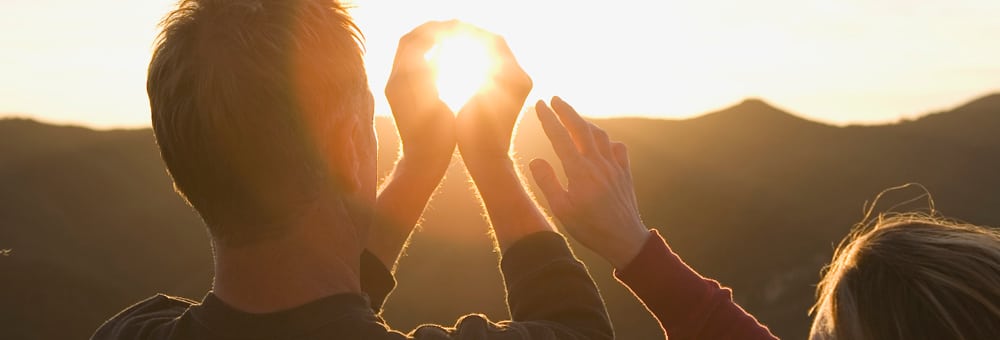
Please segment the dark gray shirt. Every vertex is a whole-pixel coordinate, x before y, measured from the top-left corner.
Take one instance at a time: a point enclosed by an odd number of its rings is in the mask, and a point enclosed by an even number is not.
[[[540,232],[520,240],[508,249],[501,262],[512,320],[493,323],[478,313],[467,315],[458,320],[454,327],[424,325],[406,334],[391,329],[379,315],[382,304],[395,285],[394,278],[379,260],[367,252],[362,255],[362,287],[366,295],[342,294],[326,297],[289,310],[264,314],[250,314],[231,308],[210,292],[200,302],[163,295],[157,295],[130,307],[109,320],[94,333],[92,340],[129,339],[169,340],[238,339],[564,339],[613,339],[613,333],[602,298],[583,264],[573,256],[563,236],[552,232]]]

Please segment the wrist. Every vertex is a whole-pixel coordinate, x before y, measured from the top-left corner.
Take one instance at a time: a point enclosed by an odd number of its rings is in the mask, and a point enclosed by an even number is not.
[[[462,153],[462,159],[467,168],[474,179],[478,176],[485,176],[510,175],[517,176],[516,166],[514,161],[509,154],[495,154],[485,155],[481,153]]]
[[[437,154],[416,154],[404,152],[400,157],[395,166],[394,172],[394,176],[404,176],[414,178],[441,179],[449,166],[452,158],[450,153],[445,155]]]
[[[622,234],[623,238],[618,242],[621,246],[608,252],[606,258],[615,268],[620,270],[625,268],[635,259],[645,246],[651,235],[647,228],[643,227],[638,229],[633,229],[634,232]]]
[[[494,192],[508,192],[512,191],[525,190],[524,184],[514,161],[508,158],[504,159],[478,160],[470,162],[466,161],[466,167],[471,178],[481,194],[491,194]]]

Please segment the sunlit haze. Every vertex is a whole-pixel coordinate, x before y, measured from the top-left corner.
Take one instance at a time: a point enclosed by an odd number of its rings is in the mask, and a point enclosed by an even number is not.
[[[1000,91],[1000,1],[993,0],[807,0],[715,1],[499,1],[433,0],[417,1],[357,0],[352,11],[367,38],[367,64],[379,114],[390,112],[382,94],[398,38],[423,21],[458,18],[504,35],[522,65],[534,78],[535,90],[530,100],[558,94],[574,104],[582,113],[592,116],[647,116],[671,118],[688,117],[730,105],[748,97],[759,97],[796,114],[831,123],[883,122],[948,108],[987,93]],[[17,115],[100,127],[149,125],[149,111],[145,91],[145,75],[158,20],[174,5],[172,0],[125,1],[5,0],[0,8],[0,115]]]

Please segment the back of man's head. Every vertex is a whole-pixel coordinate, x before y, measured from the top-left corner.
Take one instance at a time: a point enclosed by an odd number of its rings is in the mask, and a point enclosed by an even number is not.
[[[336,187],[329,162],[327,145],[344,141],[347,136],[333,128],[347,119],[362,119],[371,112],[371,99],[363,64],[359,31],[341,5],[332,0],[181,0],[178,8],[165,18],[149,69],[147,88],[151,107],[153,128],[162,156],[178,190],[199,213],[218,242],[236,244],[268,238],[281,232],[279,221],[295,214],[306,203]]]

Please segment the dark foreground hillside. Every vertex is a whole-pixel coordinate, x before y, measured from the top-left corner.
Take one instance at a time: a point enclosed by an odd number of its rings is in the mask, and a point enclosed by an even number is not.
[[[691,266],[733,288],[738,301],[784,339],[805,339],[814,285],[835,244],[861,216],[863,204],[884,188],[910,182],[921,182],[933,193],[939,211],[977,224],[1000,225],[1000,95],[993,95],[949,111],[894,125],[835,127],[804,120],[754,100],[691,120],[615,119],[596,121],[614,137],[629,144],[640,203],[647,224],[657,227]],[[103,320],[129,304],[159,292],[199,299],[209,287],[212,267],[207,237],[198,217],[173,192],[149,130],[99,131],[12,119],[0,121],[0,249],[12,249],[0,259],[0,339],[85,339]],[[409,329],[423,322],[450,323],[467,312],[483,312],[498,320],[506,317],[502,287],[487,232],[460,162],[456,160],[401,265],[398,287],[386,306],[386,317],[394,328]],[[611,278],[609,266],[581,247],[575,247],[599,283],[621,339],[659,339],[657,325],[627,291]],[[520,127],[515,149],[522,163],[540,155],[555,160],[532,115],[527,115]],[[396,154],[395,134],[388,119],[378,120],[382,170],[387,170]],[[884,206],[916,196],[913,190]]]

